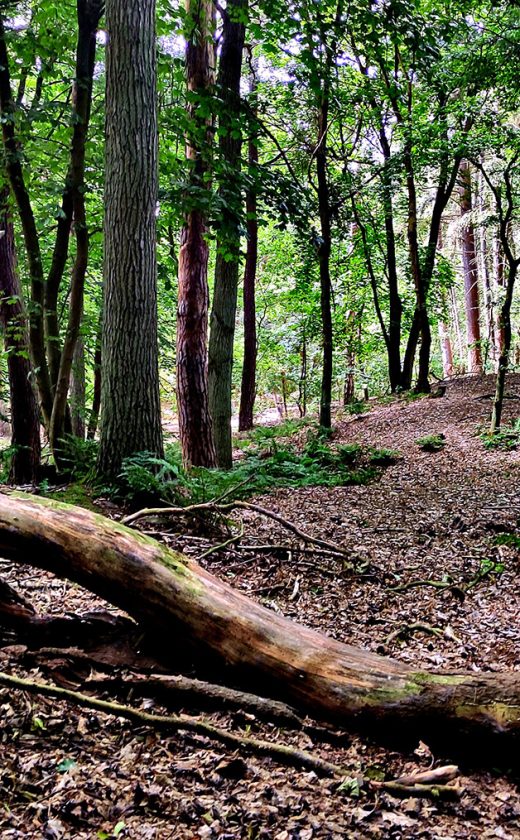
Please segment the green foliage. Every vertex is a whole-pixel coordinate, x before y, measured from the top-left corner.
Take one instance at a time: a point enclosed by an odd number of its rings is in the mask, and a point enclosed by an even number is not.
[[[98,442],[94,440],[80,438],[73,435],[65,435],[61,441],[59,451],[61,456],[61,460],[70,477],[74,479],[87,479],[94,475],[95,471],[98,452]]]
[[[111,495],[130,502],[134,505],[160,500],[177,505],[189,505],[223,497],[237,499],[270,492],[276,488],[320,486],[330,487],[366,483],[377,475],[376,465],[386,466],[384,459],[374,460],[374,451],[364,451],[357,443],[333,447],[328,445],[319,431],[310,434],[302,450],[288,443],[281,445],[273,434],[269,436],[271,448],[256,447],[249,449],[230,471],[225,471],[195,467],[186,472],[182,467],[178,447],[169,448],[163,461],[146,452],[138,453],[124,460],[117,487],[111,489]]]
[[[480,437],[483,442],[484,447],[489,450],[499,449],[509,451],[516,450],[520,443],[520,417],[509,425],[503,426],[495,431],[494,433],[486,432],[481,433]]]
[[[512,533],[503,533],[496,536],[494,540],[495,544],[509,547],[520,551],[520,536],[516,534]]]
[[[396,463],[400,457],[400,453],[396,450],[385,448],[379,449],[371,449],[369,456],[369,460],[372,465],[385,467]]]
[[[445,446],[446,442],[444,434],[440,433],[432,433],[434,434],[427,435],[416,440],[416,444],[424,451],[429,452],[436,452],[441,450]]]
[[[360,415],[366,413],[370,410],[370,405],[365,401],[357,400],[347,404],[346,409],[349,414],[356,415]]]

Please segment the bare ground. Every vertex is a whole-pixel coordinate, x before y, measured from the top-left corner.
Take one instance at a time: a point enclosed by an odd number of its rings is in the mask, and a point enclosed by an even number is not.
[[[260,501],[311,532],[342,545],[362,562],[362,574],[354,576],[336,560],[293,552],[266,552],[245,556],[237,550],[208,556],[206,565],[235,586],[297,620],[344,640],[433,670],[520,670],[519,551],[496,543],[500,533],[520,533],[519,453],[486,450],[475,432],[488,416],[492,378],[453,381],[443,398],[379,405],[358,419],[338,419],[335,439],[400,450],[401,458],[369,486],[281,490]],[[58,702],[0,691],[0,837],[5,838],[158,838],[274,838],[278,840],[322,838],[520,838],[520,797],[517,778],[504,767],[494,772],[463,769],[461,800],[455,803],[396,798],[371,791],[354,798],[335,781],[281,766],[270,760],[235,754],[200,737],[183,734],[164,737],[116,718],[78,710]],[[431,757],[426,744],[410,754],[395,753],[348,733],[334,746],[312,742],[308,735],[291,733],[239,712],[210,715],[213,722],[264,738],[298,745],[345,766],[352,778],[369,773],[378,778],[450,761],[450,754]],[[0,573],[47,613],[91,609],[99,603],[77,587],[49,579],[30,568],[1,563]],[[245,524],[249,542],[287,543],[287,535],[250,513]],[[32,668],[31,675],[66,684],[81,680],[65,657],[50,669]],[[18,667],[25,650],[6,637],[0,650],[0,670]],[[438,453],[421,452],[414,440],[429,433],[444,433],[447,445]],[[511,377],[508,385],[507,416],[520,415],[520,377]],[[172,534],[167,541],[193,555],[203,552],[206,542]],[[392,592],[415,581],[450,583],[444,590],[427,584]],[[170,640],[174,651],[180,640]]]

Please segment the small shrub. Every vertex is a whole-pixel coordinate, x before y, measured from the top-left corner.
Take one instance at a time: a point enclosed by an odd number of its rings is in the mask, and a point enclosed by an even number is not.
[[[441,450],[445,446],[446,442],[444,434],[440,433],[436,433],[425,436],[416,440],[416,444],[424,451],[429,452],[436,452]]]
[[[495,544],[509,547],[520,551],[520,536],[512,533],[503,533],[498,535],[494,540]]]
[[[71,435],[65,435],[60,441],[59,451],[61,460],[69,475],[74,479],[80,480],[84,479],[86,480],[92,477],[95,471],[99,446],[97,441],[88,439],[84,439]]]
[[[365,413],[369,411],[370,407],[366,401],[357,400],[347,404],[346,408],[349,413],[353,415],[360,415]]]
[[[400,454],[397,450],[383,448],[379,449],[372,449],[369,455],[369,460],[372,465],[385,467],[395,464],[400,459]]]
[[[509,451],[516,450],[520,444],[520,419],[517,419],[508,426],[503,426],[493,433],[487,432],[482,432],[480,436],[484,446],[487,450],[499,449]]]

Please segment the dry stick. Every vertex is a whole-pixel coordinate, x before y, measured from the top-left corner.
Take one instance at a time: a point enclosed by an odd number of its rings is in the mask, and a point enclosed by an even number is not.
[[[424,587],[428,586],[442,590],[455,588],[459,589],[461,588],[454,584],[436,580],[416,580],[394,587],[387,587],[385,591],[392,592],[403,592],[413,588]]]
[[[69,702],[81,707],[94,709],[144,725],[150,726],[161,730],[191,731],[217,741],[254,753],[267,756],[286,764],[308,768],[316,772],[337,777],[345,776],[346,772],[343,768],[302,750],[285,745],[244,737],[215,726],[204,720],[198,720],[182,715],[156,715],[119,703],[88,696],[79,692],[13,676],[0,671],[0,685],[10,688]]]
[[[417,623],[405,624],[390,633],[385,641],[388,646],[393,641],[401,636],[417,631],[421,631],[441,638],[445,636],[445,632],[441,629],[425,623]]]
[[[236,543],[243,537],[244,533],[244,527],[242,522],[240,533],[233,536],[228,539],[222,543],[217,545],[212,546],[206,550],[196,558],[196,562],[200,562],[200,560],[225,548]]]
[[[212,511],[216,513],[222,513],[238,508],[255,512],[280,524],[305,542],[314,544],[342,556],[348,556],[347,551],[332,543],[312,536],[302,531],[294,524],[280,515],[274,512],[255,504],[237,500],[229,503],[221,504],[213,502],[201,503],[184,507],[149,508],[138,511],[122,519],[122,524],[128,525],[141,518],[166,514],[181,515],[206,511]]]
[[[13,676],[0,671],[0,685],[10,688],[69,702],[81,707],[94,709],[141,724],[164,730],[172,729],[190,731],[235,747],[239,747],[249,752],[267,756],[291,766],[308,768],[316,772],[336,777],[345,777],[347,773],[346,769],[299,749],[288,746],[240,736],[218,727],[214,726],[203,720],[198,720],[185,716],[157,715],[112,701],[106,701],[67,689]],[[458,776],[458,768],[451,766],[409,776],[404,776],[394,781],[376,782],[364,779],[363,782],[396,795],[411,795],[435,798],[458,798],[461,792],[460,788],[435,782],[448,781]],[[428,779],[434,783],[427,784]]]

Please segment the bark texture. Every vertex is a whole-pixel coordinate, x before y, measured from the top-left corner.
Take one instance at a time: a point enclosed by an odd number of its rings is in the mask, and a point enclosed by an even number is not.
[[[44,325],[44,295],[45,283],[39,237],[28,191],[26,186],[22,164],[21,150],[15,128],[15,104],[12,92],[4,21],[0,14],[0,110],[2,117],[2,134],[5,157],[5,167],[7,176],[17,207],[23,234],[31,283],[31,307],[29,315],[29,332],[31,353],[39,394],[42,413],[45,426],[49,428],[52,410],[52,394],[51,383],[45,350]]]
[[[49,434],[50,442],[55,458],[59,464],[60,441],[71,426],[67,401],[71,378],[75,350],[81,326],[85,278],[88,264],[89,240],[87,226],[85,202],[85,169],[86,143],[91,110],[96,44],[96,35],[102,8],[101,0],[78,0],[77,8],[78,20],[78,38],[76,54],[76,76],[72,96],[74,123],[69,165],[63,197],[52,267],[46,284],[45,309],[49,364],[54,397]],[[76,242],[76,253],[72,271],[68,321],[63,346],[60,350],[57,310],[58,294],[64,270],[72,221]]]
[[[217,89],[220,107],[218,122],[221,176],[219,195],[222,201],[221,231],[217,245],[217,251],[208,354],[208,382],[209,404],[213,427],[213,434],[218,466],[227,469],[232,467],[232,438],[231,427],[232,405],[232,372],[240,254],[240,233],[242,202],[240,183],[240,158],[242,142],[240,127],[241,106],[240,87],[245,29],[244,17],[249,0],[229,0],[222,12],[223,20]]]
[[[462,161],[459,172],[461,182],[460,199],[461,215],[466,217],[461,237],[464,283],[464,292],[466,319],[466,329],[468,352],[468,369],[470,373],[482,373],[483,368],[482,359],[480,321],[479,282],[477,257],[474,226],[469,216],[473,210],[471,172],[469,162]]]
[[[239,414],[239,431],[245,431],[253,428],[253,415],[256,391],[257,340],[256,317],[256,281],[258,257],[258,235],[257,198],[255,188],[249,188],[246,194],[247,238],[246,254],[243,283],[244,341],[244,353],[241,384],[241,390]],[[248,145],[248,161],[250,177],[255,177],[259,159],[256,130],[253,132]],[[256,116],[256,82],[254,70],[251,74],[250,90],[252,95],[253,118]]]
[[[330,194],[327,169],[327,157],[328,153],[327,136],[329,126],[330,90],[330,82],[331,58],[327,63],[326,74],[323,84],[318,120],[318,139],[316,149],[316,167],[321,240],[318,249],[320,285],[320,303],[322,327],[322,337],[323,359],[319,419],[320,427],[331,428],[332,379],[333,369],[333,335],[331,301],[332,291],[330,269],[331,247],[332,242]]]
[[[26,563],[27,556],[41,568],[66,577],[90,589],[169,639],[176,639],[231,669],[235,680],[247,681],[291,700],[302,709],[323,718],[330,718],[359,727],[381,724],[386,730],[391,729],[405,741],[418,735],[429,744],[439,736],[453,740],[466,736],[489,737],[514,753],[518,748],[520,732],[520,677],[518,673],[450,674],[420,672],[407,665],[339,642],[297,624],[245,597],[198,566],[145,536],[88,511],[24,494],[0,495],[0,551],[5,558]]]
[[[41,451],[39,410],[32,382],[29,354],[29,340],[27,320],[24,308],[21,285],[16,266],[14,231],[7,207],[8,195],[5,189],[0,199],[0,317],[4,334],[4,345],[7,356],[11,413],[11,445],[13,449],[9,479],[14,484],[36,483],[38,479]]]
[[[208,357],[207,338],[209,305],[207,219],[198,201],[187,213],[181,235],[179,258],[177,327],[177,407],[183,460],[185,465],[214,467],[217,463],[208,399]],[[212,92],[214,81],[215,48],[214,41],[214,7],[211,0],[187,0],[186,10],[189,29],[186,44],[186,70],[188,97],[187,109],[189,126],[186,141],[186,156],[190,167],[189,184],[191,195],[209,191],[209,161],[207,156],[212,144],[211,120],[208,116],[208,99]]]
[[[148,451],[160,456],[163,452],[161,423],[158,366],[156,247],[157,153],[155,0],[132,0],[126,3],[108,0],[106,4],[107,51],[105,233],[104,278],[104,310],[102,344],[103,368],[99,468],[102,475],[118,475],[123,458],[137,451]]]

